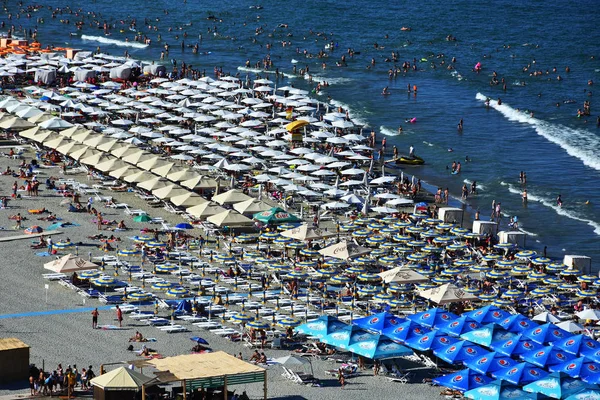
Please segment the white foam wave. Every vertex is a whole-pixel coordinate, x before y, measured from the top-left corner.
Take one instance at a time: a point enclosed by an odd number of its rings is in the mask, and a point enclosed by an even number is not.
[[[600,171],[600,143],[600,138],[588,131],[579,129],[575,129],[560,125],[550,123],[530,116],[529,114],[516,110],[505,104],[498,105],[497,100],[490,100],[490,106],[505,116],[508,120],[528,124],[533,126],[537,134],[543,137],[562,148],[571,156],[580,159],[586,166]],[[486,101],[487,97],[481,93],[477,93],[476,99]]]
[[[583,217],[577,213],[564,207],[557,206],[554,199],[550,199],[541,195],[532,193],[529,188],[527,194],[528,201],[534,201],[554,210],[559,215],[578,221],[583,222],[593,228],[596,235],[600,236],[600,223]],[[521,196],[522,191],[517,188],[513,185],[505,182],[501,182],[501,185],[507,187],[509,192]]]
[[[274,70],[266,70],[241,66],[237,66],[237,70],[255,73],[256,74],[274,74],[277,72]],[[288,78],[296,78],[296,76],[295,75],[279,72],[281,74]]]
[[[356,112],[350,108],[350,106],[342,102],[332,99],[331,101],[330,99],[330,104],[334,105],[336,107],[341,107],[345,110],[347,110],[351,120],[356,124],[364,126],[369,126],[368,122],[364,119],[362,115]]]
[[[460,81],[464,79],[464,78],[458,71],[454,70],[450,73],[450,74],[458,80]]]
[[[422,143],[427,145],[431,147],[435,146],[434,144],[426,141],[423,141]]]
[[[322,76],[311,74],[306,74],[303,76],[305,80],[310,80],[311,78],[313,82],[318,83],[326,82],[330,85],[352,82],[353,80],[349,78],[339,77],[336,78],[332,77],[330,78]]]
[[[486,188],[483,184],[479,183],[477,183],[477,189],[478,191],[482,191],[486,190]],[[468,185],[470,185],[474,182],[468,179],[465,179],[462,181]]]
[[[379,127],[380,132],[383,134],[387,136],[395,136],[399,135],[398,131],[386,127],[382,125],[382,126]]]
[[[114,39],[112,39],[100,36],[94,36],[82,35],[80,39],[90,41],[95,41],[101,43],[110,44],[122,47],[143,48],[147,48],[148,44],[141,43],[135,42],[130,42]]]
[[[520,227],[517,229],[522,232],[530,236],[538,236],[538,234],[528,231]]]

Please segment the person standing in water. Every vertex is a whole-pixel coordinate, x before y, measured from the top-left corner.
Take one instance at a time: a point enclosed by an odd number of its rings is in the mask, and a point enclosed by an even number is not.
[[[463,119],[461,118],[459,122],[457,127],[459,132],[462,132],[463,130]]]
[[[562,207],[563,203],[561,196],[561,194],[559,194],[556,200],[556,202],[557,206]]]

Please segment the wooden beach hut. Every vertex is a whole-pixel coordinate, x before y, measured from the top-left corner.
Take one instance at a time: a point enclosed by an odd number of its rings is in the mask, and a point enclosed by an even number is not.
[[[29,346],[17,338],[0,338],[0,384],[5,384],[17,381],[25,381],[28,379],[29,369],[29,362],[30,346]]]

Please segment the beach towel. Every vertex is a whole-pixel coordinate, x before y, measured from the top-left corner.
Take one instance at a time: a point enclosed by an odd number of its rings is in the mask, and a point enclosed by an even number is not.
[[[115,325],[102,325],[97,327],[100,329],[105,330],[123,330],[128,329],[124,327],[120,327]]]
[[[46,257],[51,255],[46,251],[47,252],[42,252],[36,253],[36,256],[42,257]]]

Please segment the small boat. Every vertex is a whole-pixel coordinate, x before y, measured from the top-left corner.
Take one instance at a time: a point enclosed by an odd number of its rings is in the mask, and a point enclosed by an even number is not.
[[[398,164],[417,165],[422,165],[426,162],[423,159],[417,156],[401,156],[395,160],[397,165]]]

